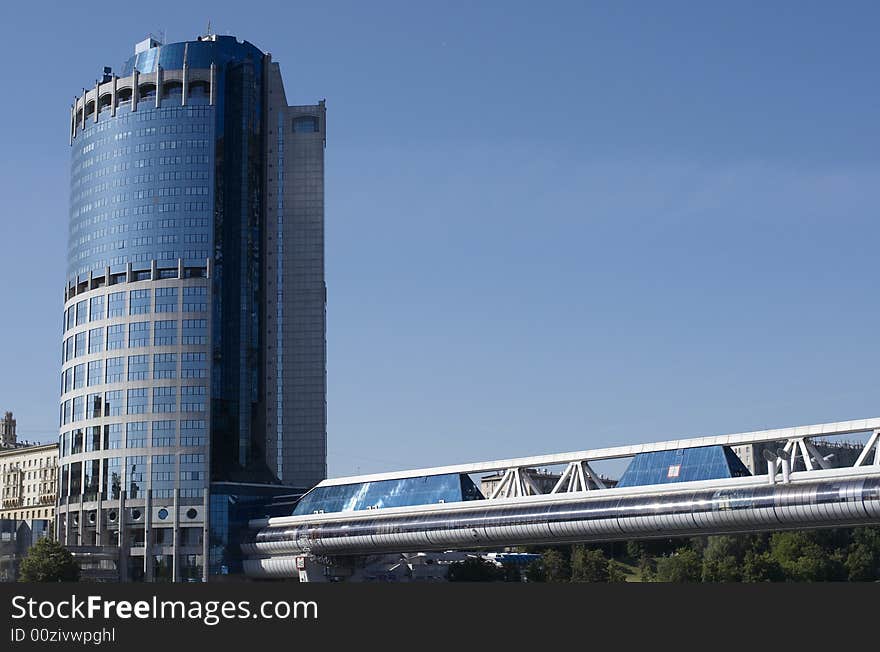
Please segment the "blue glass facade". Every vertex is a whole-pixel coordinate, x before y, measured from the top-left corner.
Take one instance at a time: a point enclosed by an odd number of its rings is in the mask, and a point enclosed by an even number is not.
[[[725,446],[709,446],[703,447],[663,451],[637,454],[632,460],[616,486],[627,487],[747,476],[751,474],[732,450]]]
[[[151,580],[207,577],[209,499],[211,482],[272,486],[267,497],[290,479],[281,475],[280,454],[298,461],[291,434],[280,431],[268,406],[285,405],[267,360],[299,355],[292,332],[276,333],[268,316],[280,312],[273,302],[284,284],[299,285],[299,277],[279,276],[281,239],[304,240],[300,232],[278,230],[283,216],[268,212],[282,201],[266,199],[292,182],[267,168],[278,162],[271,150],[284,134],[269,134],[279,124],[295,133],[288,119],[278,67],[256,47],[230,36],[208,35],[197,40],[163,45],[151,39],[139,45],[118,76],[109,74],[77,100],[71,111],[71,167],[68,259],[61,354],[59,440],[62,447],[57,534],[68,545],[117,545],[129,548],[123,575]],[[326,469],[326,419],[310,418],[300,429],[322,445],[304,449],[302,465],[319,481]],[[314,191],[307,199],[290,201],[291,211],[308,203],[314,229],[308,243],[323,266],[323,208]],[[323,348],[308,382],[288,386],[313,404],[324,407]],[[311,117],[310,145],[321,142],[317,108],[297,107]],[[323,150],[309,150],[307,161],[323,183]],[[323,267],[315,278],[324,308]],[[312,330],[323,335],[323,314]],[[265,79],[273,71],[274,95]],[[295,362],[285,367],[305,377]],[[302,306],[313,307],[294,292]]]
[[[75,285],[78,277],[85,278],[88,274],[103,275],[108,266],[111,273],[125,273],[128,264],[148,271],[153,260],[166,267],[176,267],[178,259],[183,259],[185,266],[203,266],[211,254],[212,234],[215,107],[204,105],[154,108],[149,101],[142,101],[136,112],[120,109],[116,116],[90,123],[77,136],[72,149],[68,266],[68,281]],[[206,102],[207,98],[195,98],[194,102]]]
[[[317,487],[305,495],[297,504],[293,512],[294,515],[321,513],[358,511],[370,509],[457,502],[483,499],[483,495],[466,474],[442,474],[437,475],[367,482],[345,485],[325,486]]]

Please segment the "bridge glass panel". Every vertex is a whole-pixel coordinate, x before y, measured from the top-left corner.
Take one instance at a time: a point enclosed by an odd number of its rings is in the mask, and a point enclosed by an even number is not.
[[[294,515],[318,513],[344,512],[370,509],[409,506],[483,499],[482,495],[467,475],[453,474],[436,475],[358,483],[348,485],[322,486],[317,487],[303,497],[293,511]]]

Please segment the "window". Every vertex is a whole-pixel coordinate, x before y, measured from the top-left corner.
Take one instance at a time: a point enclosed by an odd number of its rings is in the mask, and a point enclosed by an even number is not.
[[[90,308],[89,321],[96,321],[104,318],[105,304],[104,295],[100,295],[90,299]]]
[[[176,422],[173,420],[152,421],[152,447],[167,447],[175,445],[176,435]]]
[[[115,324],[107,327],[107,350],[114,350],[124,348],[125,344],[125,324]]]
[[[181,411],[188,412],[201,412],[205,411],[206,386],[181,386]]]
[[[166,387],[153,387],[153,402],[152,411],[155,413],[176,412],[177,397],[176,386],[168,386]]]
[[[133,290],[130,292],[129,315],[150,313],[151,305],[151,289],[141,289],[139,290]]]
[[[205,378],[207,374],[207,368],[206,353],[202,352],[186,352],[181,354],[181,378]]]
[[[157,288],[155,292],[156,296],[156,302],[155,313],[169,313],[177,312],[177,287],[167,287],[163,288]]]
[[[105,392],[104,399],[104,416],[120,416],[122,413],[122,390],[116,390],[114,391]]]
[[[73,389],[79,389],[85,386],[85,364],[80,364],[73,367]]]
[[[103,368],[104,360],[95,360],[88,363],[87,368],[87,386],[92,386],[102,384],[104,372]]]
[[[84,396],[77,396],[72,399],[72,415],[71,420],[74,422],[79,421],[84,419]]]
[[[71,454],[78,454],[82,452],[83,446],[83,429],[76,429],[71,432]]]
[[[134,322],[129,324],[129,348],[144,347],[149,346],[150,322]]]
[[[131,422],[126,425],[126,448],[139,448],[146,447],[147,430],[148,422]]]
[[[143,497],[146,487],[145,483],[146,469],[146,456],[131,456],[126,458],[126,469],[127,483],[129,488],[128,493],[128,497],[133,499]]]
[[[181,434],[181,446],[201,446],[206,443],[207,431],[206,420],[181,420],[180,424]]]
[[[86,452],[99,451],[101,444],[101,426],[92,426],[86,429],[85,448]],[[96,414],[100,416],[100,408]],[[98,397],[98,401],[100,401],[100,395],[95,395]]]
[[[108,295],[108,317],[112,317],[123,316],[125,313],[125,292],[115,292]]]
[[[145,355],[128,356],[128,371],[127,378],[129,381],[138,380],[145,380],[148,378],[149,356]]]
[[[318,118],[315,116],[299,116],[293,119],[292,127],[295,133],[314,133],[319,131],[318,126]]]
[[[74,355],[74,337],[68,337],[65,341],[64,348],[63,361],[67,361],[73,359]]]
[[[87,319],[87,309],[88,307],[86,299],[81,301],[77,302],[76,307],[75,323],[77,326],[86,323]]]
[[[121,448],[122,444],[122,424],[118,423],[104,425],[104,449],[108,450]]]
[[[122,458],[117,457],[103,459],[102,489],[102,500],[113,499],[118,500],[121,494],[122,480]]]
[[[173,497],[175,464],[175,455],[156,455],[152,456],[152,465],[151,469],[152,479],[152,489],[154,498],[168,498]]]
[[[153,379],[172,379],[177,377],[177,354],[173,353],[164,353],[162,354],[154,354],[153,359]]]
[[[197,286],[195,287],[185,287],[183,290],[183,312],[207,312],[207,287],[203,286]]]
[[[108,384],[123,381],[124,359],[123,357],[114,357],[106,359],[106,369],[105,382]]]
[[[75,335],[75,358],[86,354],[87,333],[84,331]]]
[[[102,394],[98,393],[88,394],[86,401],[86,419],[101,417],[103,413],[102,402]]]
[[[188,319],[182,321],[182,343],[186,345],[203,344],[207,343],[207,319]]]
[[[141,414],[146,413],[148,397],[147,394],[147,388],[127,389],[127,395],[126,414]]]
[[[88,333],[88,353],[90,354],[103,352],[104,348],[104,328],[97,328],[93,329],[90,329]]]
[[[162,320],[154,322],[154,345],[159,346],[171,346],[176,344],[177,338],[177,320]]]

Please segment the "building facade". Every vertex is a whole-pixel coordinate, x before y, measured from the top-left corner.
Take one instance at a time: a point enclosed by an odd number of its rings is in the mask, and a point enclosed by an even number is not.
[[[326,375],[323,201],[325,104],[288,107],[278,64],[253,45],[230,36],[206,35],[197,40],[165,45],[151,38],[139,43],[118,77],[107,67],[101,80],[74,100],[70,115],[71,179],[68,263],[64,300],[59,449],[61,467],[56,532],[63,543],[115,559],[121,580],[203,580],[229,570],[227,557],[235,539],[220,511],[212,524],[212,509],[245,496],[261,496],[310,487],[326,476]]]
[[[17,441],[16,423],[11,412],[6,412],[0,424],[0,503],[0,519],[19,521],[38,519],[52,520],[55,514],[58,468],[58,449],[56,444],[38,444]]]

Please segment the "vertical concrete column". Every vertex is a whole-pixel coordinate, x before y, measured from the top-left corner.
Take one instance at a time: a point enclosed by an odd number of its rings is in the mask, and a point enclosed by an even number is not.
[[[175,487],[173,496],[172,547],[172,582],[180,582],[179,561],[179,549],[180,545],[179,540],[179,487]]]
[[[115,74],[112,76],[111,99],[111,117],[115,117],[117,108],[117,92],[118,78]]]
[[[144,574],[145,580],[149,582],[153,580],[153,566],[150,562],[152,550],[151,535],[152,507],[152,489],[148,489],[145,496],[144,519]],[[151,462],[147,472],[151,473]]]
[[[216,103],[216,64],[212,62],[210,69],[210,104],[213,105]]]
[[[83,90],[82,95],[80,100],[82,109],[80,121],[80,127],[83,131],[85,128],[85,105],[86,103],[85,98],[86,94],[86,90],[84,87]]]
[[[71,114],[69,128],[69,145],[72,145],[75,135],[76,128],[75,121],[75,103],[71,107]]]
[[[188,84],[188,73],[189,69],[188,58],[188,43],[184,43],[184,48],[182,68],[182,100],[181,105],[185,106],[187,102]]]
[[[103,531],[102,496],[100,489],[102,485],[99,479],[97,498],[97,504],[95,528],[96,538],[95,545],[100,546],[104,545],[101,536]]]
[[[182,70],[182,98],[181,105],[186,106],[187,95],[188,91],[188,77],[189,67],[187,63],[184,63]]]
[[[202,547],[203,569],[202,581],[207,582],[209,573],[209,561],[208,552],[210,516],[209,507],[209,488],[207,485],[204,490],[203,501],[203,540]]]
[[[84,511],[83,507],[82,494],[80,494],[80,501],[78,505],[78,520],[77,543],[78,547],[83,545],[83,534],[85,527]],[[82,488],[82,479],[81,477],[80,482]]]
[[[161,103],[162,87],[163,77],[162,70],[161,66],[157,65],[155,75],[156,93],[155,104],[155,108],[160,108]]]
[[[184,270],[183,259],[179,258],[178,261],[178,279],[183,279],[184,277]]]
[[[128,571],[129,541],[126,530],[127,524],[125,505],[126,491],[121,488],[118,504],[118,535],[117,544],[119,553],[118,556],[118,568],[120,581],[124,582],[128,580]]]
[[[99,116],[100,98],[100,92],[99,94],[100,87],[100,83],[96,81],[95,90],[95,100],[94,98],[95,106],[94,118],[93,121],[97,124]]]
[[[133,278],[132,263],[130,261],[126,266],[126,281],[127,283],[131,283],[134,279]]]
[[[159,276],[157,262],[154,258],[151,262],[151,280],[154,281],[159,280]]]
[[[131,109],[133,112],[137,110],[137,106],[139,98],[139,71],[135,68],[132,73],[132,90]]]

